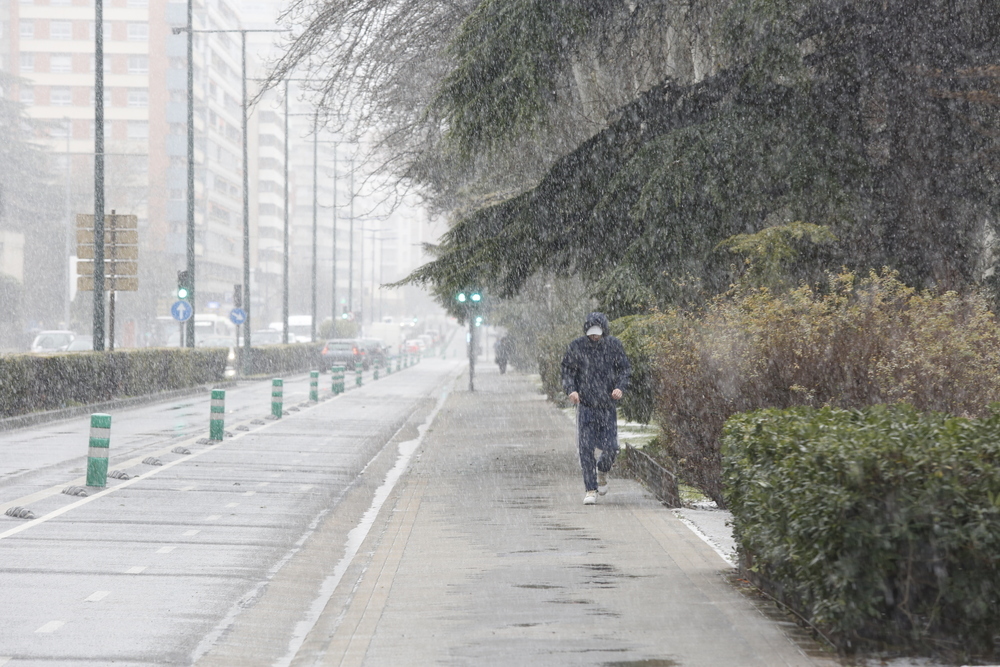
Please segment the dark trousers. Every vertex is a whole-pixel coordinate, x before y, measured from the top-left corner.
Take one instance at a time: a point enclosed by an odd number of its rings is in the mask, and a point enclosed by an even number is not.
[[[598,489],[596,469],[607,473],[612,467],[619,451],[617,436],[617,413],[615,407],[602,408],[588,407],[581,404],[577,409],[578,437],[578,446],[585,487],[588,491]],[[600,458],[595,461],[595,449],[601,449]]]

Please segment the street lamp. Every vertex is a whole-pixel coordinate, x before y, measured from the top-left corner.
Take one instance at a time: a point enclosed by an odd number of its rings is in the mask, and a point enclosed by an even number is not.
[[[249,218],[249,168],[248,145],[248,115],[246,37],[247,33],[265,33],[288,32],[281,29],[238,29],[194,30],[192,22],[192,0],[188,0],[188,23],[187,27],[173,28],[173,34],[189,32],[188,43],[188,195],[187,261],[192,283],[194,278],[194,208],[193,99],[193,33],[241,33],[242,99],[241,107],[242,121],[243,203],[243,307],[245,314],[244,327],[244,349],[249,351],[251,344],[250,239]],[[188,346],[193,346],[194,317],[189,320],[188,329],[191,342]]]

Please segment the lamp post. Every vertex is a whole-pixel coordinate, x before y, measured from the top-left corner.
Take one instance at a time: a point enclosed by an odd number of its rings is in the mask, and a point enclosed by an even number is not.
[[[193,265],[194,216],[193,197],[194,169],[193,146],[193,33],[241,33],[241,74],[242,84],[241,119],[242,123],[243,209],[243,309],[245,313],[244,328],[244,348],[249,351],[251,344],[251,310],[249,198],[248,116],[246,37],[247,33],[264,33],[287,32],[281,29],[227,29],[193,30],[191,14],[191,0],[188,0],[188,26],[173,29],[173,34],[189,32],[188,45],[188,222],[188,268],[193,283],[194,278]],[[192,335],[194,318],[189,320],[190,331]]]
[[[94,160],[94,260],[93,283],[94,296],[93,307],[93,351],[104,350],[104,206],[104,133],[103,30],[103,0],[95,0],[95,128],[94,139],[95,143]],[[190,24],[191,8],[191,0],[188,0],[188,19]]]

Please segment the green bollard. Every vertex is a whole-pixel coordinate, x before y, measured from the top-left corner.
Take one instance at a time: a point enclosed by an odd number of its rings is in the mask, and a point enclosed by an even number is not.
[[[332,383],[333,392],[338,395],[345,392],[345,385],[346,367],[342,366],[335,366],[331,372],[333,376]]]
[[[378,381],[379,377],[379,362],[377,361],[376,360],[373,366],[374,371],[373,372],[373,379]]]
[[[310,401],[314,402],[318,402],[319,398],[318,385],[318,381],[319,371],[310,371]]]
[[[281,418],[283,410],[283,379],[272,379],[272,407],[271,414],[276,419]]]
[[[87,486],[98,487],[106,487],[110,441],[111,414],[93,413],[91,417],[86,483]]]
[[[362,366],[357,364],[356,369],[356,386],[361,388],[362,384]]]
[[[396,371],[398,372],[402,370],[402,354],[404,353],[402,353],[396,357]]]
[[[213,389],[211,393],[210,422],[210,430],[209,439],[215,441],[222,441],[224,437],[225,390]]]

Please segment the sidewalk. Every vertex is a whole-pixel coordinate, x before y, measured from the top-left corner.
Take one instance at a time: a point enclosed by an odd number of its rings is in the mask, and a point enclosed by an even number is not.
[[[729,583],[730,567],[719,555],[633,481],[612,478],[609,493],[594,506],[581,505],[584,491],[575,450],[573,425],[538,394],[527,377],[478,368],[475,394],[467,392],[467,375],[458,380],[357,554],[357,575],[343,577],[318,621],[310,629],[292,665],[571,665],[718,666],[837,665],[837,661],[807,644],[795,644],[785,632],[790,624],[769,619]]]

